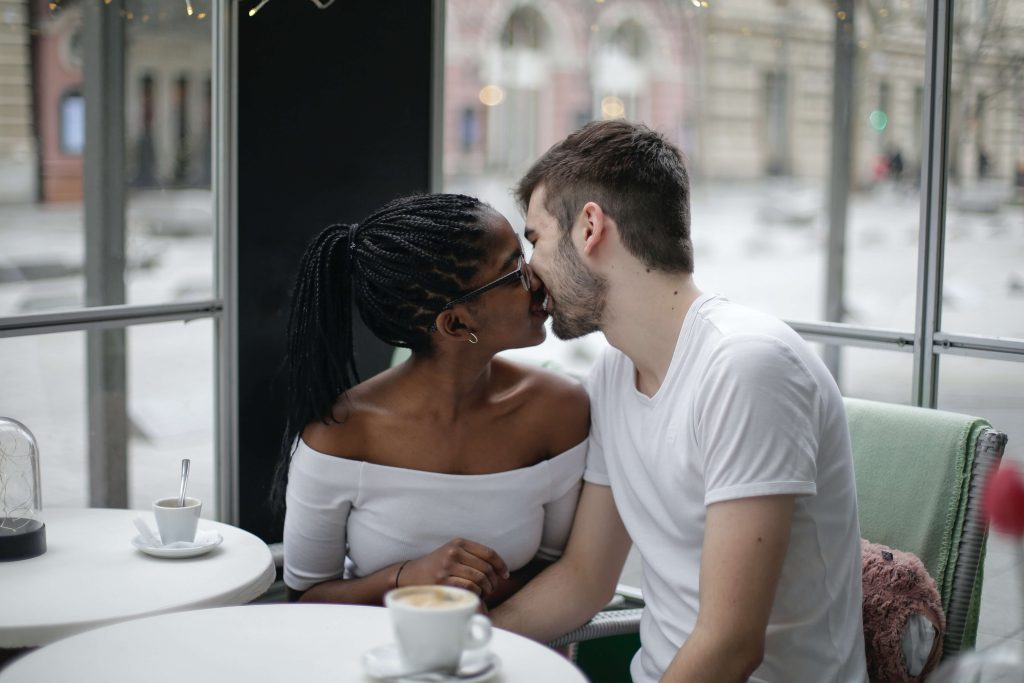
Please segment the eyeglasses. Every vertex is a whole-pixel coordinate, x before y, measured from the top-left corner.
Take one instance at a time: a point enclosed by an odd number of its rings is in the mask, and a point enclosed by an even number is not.
[[[463,303],[491,290],[513,282],[518,279],[525,290],[530,291],[532,287],[532,277],[524,255],[519,255],[518,260],[518,265],[515,270],[491,282],[449,301],[438,312],[442,312],[449,309],[458,304]],[[436,326],[432,326],[432,330],[436,330]]]

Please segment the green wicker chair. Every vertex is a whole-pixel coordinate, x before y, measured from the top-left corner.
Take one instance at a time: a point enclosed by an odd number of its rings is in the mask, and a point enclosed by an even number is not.
[[[916,554],[937,582],[947,620],[942,658],[947,658],[974,646],[977,630],[987,534],[987,525],[981,511],[981,491],[988,472],[1000,462],[1008,438],[983,419],[954,413],[853,399],[846,399],[855,462],[862,537]]]
[[[983,419],[948,412],[855,399],[846,399],[857,482],[861,533],[866,539],[918,554],[937,583],[948,622],[942,651],[945,659],[974,646],[977,631],[987,531],[981,508],[981,490],[988,471],[1000,461],[1008,438]],[[577,663],[594,682],[629,681],[628,662],[639,646],[637,634],[641,609],[605,610],[587,624],[552,643],[559,645],[579,643]],[[609,639],[598,646],[583,646],[593,639]]]

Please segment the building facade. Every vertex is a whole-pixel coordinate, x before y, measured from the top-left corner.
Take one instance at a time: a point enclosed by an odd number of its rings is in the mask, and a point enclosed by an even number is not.
[[[884,177],[916,179],[921,155],[924,96],[925,4],[922,0],[862,0],[843,2],[756,0],[740,3],[692,0],[447,0],[445,50],[445,175],[451,178],[481,173],[514,177],[551,144],[589,120],[621,116],[642,121],[661,131],[687,153],[694,173],[713,180],[751,180],[776,176],[812,180],[828,178],[831,160],[837,26],[853,24],[852,80],[837,87],[852,91],[850,134],[853,187],[868,187]],[[953,91],[952,179],[967,183],[990,177],[1015,182],[1024,154],[1021,126],[1024,109],[1024,2],[974,0],[956,4]]]

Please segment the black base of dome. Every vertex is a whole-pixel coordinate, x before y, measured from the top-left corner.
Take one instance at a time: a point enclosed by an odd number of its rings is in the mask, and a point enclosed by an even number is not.
[[[38,556],[46,552],[46,542],[45,525],[40,521],[32,519],[0,517],[0,562],[20,560]]]

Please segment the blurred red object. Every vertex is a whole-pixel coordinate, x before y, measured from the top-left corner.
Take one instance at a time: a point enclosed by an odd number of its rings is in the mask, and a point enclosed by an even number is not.
[[[997,470],[991,473],[986,483],[983,500],[986,517],[996,531],[1017,537],[1024,537],[1024,476],[1013,463],[1004,461]]]

